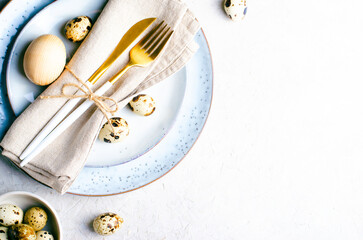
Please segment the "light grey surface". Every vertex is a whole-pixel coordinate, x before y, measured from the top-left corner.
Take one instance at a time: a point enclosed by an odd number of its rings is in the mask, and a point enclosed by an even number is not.
[[[212,49],[215,71],[214,101],[209,119],[202,135],[188,156],[170,174],[142,189],[119,196],[96,198],[90,198],[67,195],[61,196],[16,171],[6,162],[0,160],[0,178],[1,192],[16,190],[32,191],[48,200],[59,212],[64,225],[65,239],[104,239],[93,234],[89,227],[93,217],[105,211],[117,211],[126,221],[118,235],[106,239],[267,239],[272,240],[309,239],[350,240],[361,239],[363,232],[363,141],[362,80],[363,26],[362,3],[358,1],[311,0],[307,1],[249,1],[247,17],[240,23],[233,23],[224,14],[221,0],[186,0],[203,27]]]

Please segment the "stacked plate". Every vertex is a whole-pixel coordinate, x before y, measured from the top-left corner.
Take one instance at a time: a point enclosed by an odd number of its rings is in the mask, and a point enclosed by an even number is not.
[[[95,196],[117,194],[137,189],[150,183],[167,173],[183,159],[197,139],[206,121],[210,107],[212,95],[213,77],[210,51],[203,31],[201,29],[195,38],[200,47],[198,51],[190,62],[178,73],[145,91],[155,99],[157,106],[155,113],[148,117],[141,117],[134,114],[127,108],[122,109],[118,114],[127,120],[131,130],[130,135],[124,142],[116,144],[107,144],[100,141],[96,142],[85,167],[70,189],[70,193],[82,195]],[[5,132],[13,120],[15,116],[20,114],[44,89],[31,83],[25,76],[22,67],[22,60],[26,48],[32,40],[43,34],[54,34],[61,38],[66,45],[69,59],[78,46],[66,40],[61,31],[68,20],[76,16],[86,15],[95,20],[107,1],[103,0],[86,0],[82,1],[62,0],[53,2],[48,0],[34,0],[30,1],[12,0],[0,14],[0,35],[6,37],[0,38],[1,96],[0,108],[1,134]]]

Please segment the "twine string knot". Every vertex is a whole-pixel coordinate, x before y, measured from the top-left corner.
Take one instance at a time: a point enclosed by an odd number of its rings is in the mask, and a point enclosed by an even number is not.
[[[112,129],[115,134],[116,132],[113,126],[109,117],[108,118],[108,113],[109,113],[113,116],[118,110],[118,106],[117,102],[113,98],[102,96],[96,95],[88,85],[86,84],[79,78],[77,76],[68,66],[65,66],[65,69],[69,71],[72,75],[79,83],[80,84],[70,83],[64,84],[62,87],[60,95],[40,96],[41,99],[58,98],[64,98],[71,99],[80,98],[84,98],[94,102],[97,107],[103,114],[106,118]],[[70,88],[68,87],[73,87],[84,93],[83,95],[72,95],[65,93],[66,88]],[[107,104],[106,100],[108,100],[112,102],[114,106],[112,109],[112,104]]]

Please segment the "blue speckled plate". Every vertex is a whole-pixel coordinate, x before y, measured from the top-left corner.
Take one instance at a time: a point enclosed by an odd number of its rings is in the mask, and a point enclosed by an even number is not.
[[[211,105],[213,79],[212,66],[210,52],[204,35],[201,30],[196,37],[196,41],[201,46],[199,50],[188,64],[183,71],[186,73],[186,88],[185,95],[178,114],[171,129],[161,142],[150,151],[135,160],[119,165],[110,167],[90,166],[85,167],[70,189],[69,193],[92,196],[109,195],[117,194],[137,189],[150,183],[159,178],[171,170],[187,153],[195,142],[201,131],[205,123]],[[14,116],[11,110],[6,96],[4,66],[6,66],[9,56],[7,49],[11,49],[14,42],[14,39],[30,18],[53,1],[37,0],[28,1],[12,0],[0,15],[0,36],[7,36],[0,39],[0,52],[1,56],[0,63],[1,69],[0,90],[2,101],[0,107],[1,134],[3,134],[14,119]],[[58,0],[56,4],[61,4],[62,0]]]

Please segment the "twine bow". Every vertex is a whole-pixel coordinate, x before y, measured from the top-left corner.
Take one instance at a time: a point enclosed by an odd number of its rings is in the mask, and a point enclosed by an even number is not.
[[[118,105],[116,101],[112,98],[103,96],[99,96],[94,93],[90,87],[85,84],[82,80],[78,78],[74,72],[67,66],[65,66],[65,69],[69,71],[72,75],[81,84],[70,83],[64,84],[62,87],[61,91],[61,95],[41,96],[40,97],[41,99],[60,98],[66,98],[70,99],[81,98],[85,98],[89,100],[94,102],[97,107],[103,114],[106,118],[114,133],[116,133],[114,128],[109,117],[108,118],[108,113],[109,113],[113,116],[118,110]],[[84,93],[83,95],[70,95],[65,93],[65,89],[68,87],[74,87]],[[108,100],[114,103],[114,109],[108,105],[104,100]]]

